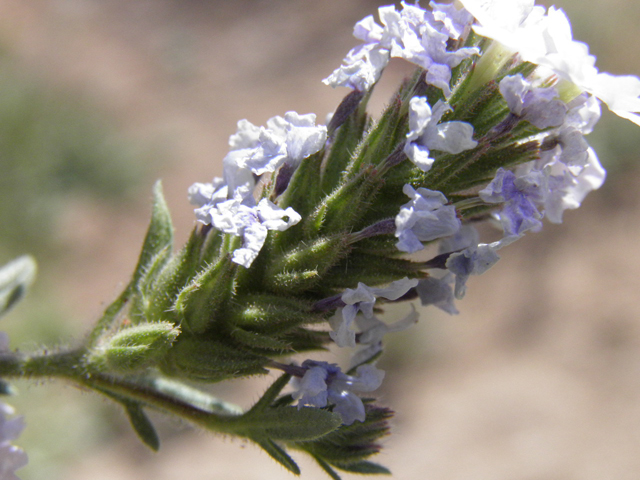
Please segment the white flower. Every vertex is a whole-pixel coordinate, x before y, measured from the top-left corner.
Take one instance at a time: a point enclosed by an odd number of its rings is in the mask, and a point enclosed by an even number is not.
[[[413,97],[410,102],[409,123],[409,131],[407,135],[407,141],[404,148],[405,153],[413,163],[425,172],[430,170],[434,160],[430,155],[431,150],[436,150],[454,154],[477,147],[477,142],[472,139],[473,133],[473,126],[465,122],[455,121],[438,124],[443,115],[452,108],[440,100],[435,104],[432,110],[427,101],[426,97]]]
[[[446,205],[448,199],[440,192],[418,187],[417,191],[407,183],[403,188],[403,192],[412,200],[403,205],[395,219],[396,229],[395,237],[398,237],[397,248],[404,252],[412,253],[424,249],[422,242],[426,242],[455,234],[462,224],[457,217],[454,205]]]
[[[464,8],[457,8],[456,3],[448,4],[439,4],[432,1],[429,4],[432,9],[435,20],[443,23],[443,31],[447,33],[449,37],[456,40],[467,35],[469,29],[474,19],[472,15]]]
[[[290,207],[284,210],[277,206],[267,199],[262,199],[256,206],[250,207],[234,199],[214,204],[208,211],[209,220],[213,227],[225,233],[243,237],[243,246],[233,252],[232,261],[248,268],[258,255],[266,239],[268,230],[283,231],[301,221],[301,216]]]
[[[461,0],[466,9],[474,15],[479,23],[473,29],[479,34],[497,41],[520,56],[522,60],[542,66],[557,76],[574,84],[582,90],[594,95],[607,104],[612,112],[635,123],[640,126],[640,79],[634,76],[616,76],[606,73],[600,73],[595,66],[595,57],[589,54],[589,47],[584,43],[573,40],[571,25],[563,10],[550,7],[547,13],[543,7],[533,6],[533,0]]]

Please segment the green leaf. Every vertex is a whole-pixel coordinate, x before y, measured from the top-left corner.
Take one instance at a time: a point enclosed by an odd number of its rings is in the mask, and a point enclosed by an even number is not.
[[[307,407],[300,408],[294,407],[283,407],[267,410],[258,416],[249,416],[257,422],[249,428],[253,431],[258,430],[264,432],[268,437],[276,440],[297,441],[310,441],[321,437],[339,428],[342,422],[340,416],[325,410]]]
[[[274,442],[269,439],[251,439],[262,448],[275,460],[291,472],[297,475],[300,475],[300,470],[298,466],[292,458],[279,446]]]
[[[122,401],[132,426],[135,431],[143,443],[149,447],[152,451],[158,451],[160,447],[160,441],[154,426],[144,412],[142,407],[139,403],[135,402]]]
[[[273,383],[256,403],[245,415],[248,416],[254,415],[259,412],[261,413],[271,406],[274,401],[275,401],[282,390],[288,383],[291,377],[289,374],[283,374]]]
[[[2,316],[17,304],[24,296],[27,290],[35,279],[37,268],[35,260],[30,255],[26,255],[17,258],[1,267],[0,270],[0,317]]]
[[[351,464],[337,464],[336,467],[342,470],[353,473],[364,474],[382,474],[391,475],[391,471],[385,467],[376,463],[367,461],[362,461]]]
[[[160,440],[154,426],[144,412],[142,405],[138,402],[122,396],[103,388],[95,387],[95,389],[123,406],[128,416],[132,427],[142,442],[154,451],[158,451],[160,446]]]
[[[319,457],[314,455],[311,456],[316,460],[316,461],[321,468],[334,480],[341,480],[341,477],[332,469],[330,465]]]

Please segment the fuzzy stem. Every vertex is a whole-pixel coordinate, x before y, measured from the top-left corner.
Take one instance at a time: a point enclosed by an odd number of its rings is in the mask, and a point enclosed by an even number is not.
[[[223,402],[201,391],[180,383],[169,380],[149,377],[139,377],[125,378],[101,372],[91,371],[85,368],[83,360],[86,351],[81,349],[51,353],[46,351],[31,355],[4,353],[0,355],[0,378],[61,378],[72,382],[81,387],[86,387],[102,393],[106,392],[115,394],[167,413],[173,414],[202,427],[220,433],[241,435],[247,426],[241,417],[242,410],[237,406]]]

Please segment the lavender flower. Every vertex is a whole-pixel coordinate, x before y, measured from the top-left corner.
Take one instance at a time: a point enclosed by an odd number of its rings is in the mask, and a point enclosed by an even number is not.
[[[454,303],[454,294],[451,285],[454,281],[454,275],[450,272],[443,277],[439,278],[431,276],[420,280],[416,288],[416,290],[423,306],[432,305],[452,315],[459,313]]]
[[[357,420],[363,422],[365,418],[365,411],[363,401],[353,392],[370,392],[376,390],[381,384],[385,373],[370,364],[360,365],[356,370],[356,375],[352,376],[344,374],[337,365],[318,361],[306,360],[301,366],[308,370],[300,379],[294,378],[292,383],[295,389],[293,397],[297,402],[298,408],[305,406],[323,408],[329,405],[334,405],[333,411],[341,416],[343,424],[349,425]]]
[[[403,188],[403,192],[412,200],[403,206],[395,219],[396,229],[395,235],[399,239],[396,245],[400,251],[411,253],[424,249],[422,242],[426,242],[455,234],[462,224],[457,217],[455,207],[451,205],[446,205],[448,199],[440,192],[418,187],[417,191],[407,184]]]
[[[430,170],[434,160],[430,155],[430,150],[436,150],[454,154],[477,147],[477,142],[472,139],[473,133],[473,128],[470,124],[458,121],[446,122],[438,124],[442,116],[452,108],[439,100],[431,109],[425,97],[413,97],[410,102],[409,126],[410,130],[407,135],[407,141],[404,148],[405,153],[413,163],[425,172]]]
[[[0,402],[0,479],[5,480],[19,480],[15,473],[15,471],[25,466],[28,461],[27,455],[22,449],[11,444],[11,441],[17,439],[25,426],[23,416],[14,416],[14,409],[8,405]]]
[[[528,230],[538,231],[542,226],[542,215],[535,206],[544,202],[546,190],[545,177],[541,172],[532,171],[525,175],[517,177],[513,172],[500,168],[489,185],[479,192],[480,198],[487,203],[503,203],[503,208],[498,214],[506,236],[520,236]]]
[[[538,128],[543,129],[553,126],[559,126],[564,122],[567,111],[566,105],[556,97],[558,97],[555,87],[539,88],[535,87],[520,74],[513,76],[507,76],[499,83],[499,89],[506,101],[511,113],[529,122]]]
[[[450,86],[451,70],[463,60],[480,53],[476,47],[466,47],[451,51],[447,47],[448,38],[459,38],[459,30],[465,28],[462,24],[467,17],[462,13],[439,6],[438,18],[416,5],[408,5],[402,2],[403,9],[398,13],[393,5],[380,7],[378,11],[382,26],[375,23],[372,16],[368,16],[354,26],[354,36],[365,43],[350,50],[342,65],[322,82],[333,87],[346,86],[362,92],[369,90],[379,79],[390,58],[394,57],[402,58],[426,69],[426,82],[441,88],[447,97],[451,94]],[[450,19],[447,14],[455,14]]]
[[[382,340],[386,334],[402,331],[417,323],[419,315],[415,308],[411,305],[412,310],[410,314],[392,324],[388,324],[382,321],[375,316],[367,317],[363,315],[358,315],[355,320],[356,325],[360,333],[358,334],[357,343],[365,347],[356,352],[351,359],[351,364],[352,368],[369,361],[382,351]]]
[[[359,282],[356,289],[346,289],[341,298],[346,305],[328,320],[332,329],[330,335],[339,347],[351,346],[355,346],[355,331],[351,330],[350,328],[359,311],[366,317],[369,318],[373,317],[373,308],[378,297],[382,297],[391,300],[395,300],[401,297],[418,284],[418,280],[406,278],[393,282],[387,288],[381,288],[369,287],[363,283]]]

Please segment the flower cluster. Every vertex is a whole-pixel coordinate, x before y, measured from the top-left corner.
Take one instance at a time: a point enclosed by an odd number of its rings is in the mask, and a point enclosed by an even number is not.
[[[224,178],[214,178],[212,183],[196,183],[189,188],[189,201],[198,207],[195,212],[199,221],[206,225],[210,224],[222,232],[243,238],[243,246],[234,252],[233,261],[248,268],[259,253],[266,239],[268,230],[282,231],[299,222],[300,216],[291,208],[283,210],[264,197],[256,205],[256,197],[259,193],[256,188],[256,179],[274,172],[284,166],[294,171],[303,159],[317,152],[323,147],[327,134],[326,126],[315,126],[315,114],[300,115],[294,112],[287,112],[284,117],[277,116],[268,120],[267,127],[258,127],[245,120],[238,121],[238,131],[229,138],[230,151],[224,159]]]
[[[224,159],[224,177],[207,184],[194,184],[188,193],[199,221],[243,241],[231,247],[232,261],[249,269],[261,254],[271,231],[280,256],[267,270],[271,291],[304,291],[329,325],[329,338],[339,347],[360,347],[352,357],[351,366],[365,368],[381,354],[383,335],[413,326],[418,317],[416,311],[389,325],[375,315],[383,303],[418,297],[423,305],[433,305],[451,314],[459,313],[453,301],[464,297],[468,277],[484,273],[499,260],[498,251],[531,231],[540,231],[544,218],[559,224],[565,210],[577,208],[589,192],[602,186],[606,173],[585,139],[599,119],[601,100],[619,115],[638,123],[640,79],[599,73],[586,45],[573,40],[568,20],[561,10],[534,6],[533,0],[462,0],[453,4],[430,3],[430,10],[403,2],[400,10],[391,5],[378,8],[379,24],[370,15],[354,25],[354,36],[363,42],[348,53],[342,64],[323,83],[354,89],[339,107],[329,127],[315,126],[315,116],[290,113],[269,120],[266,127],[256,127],[244,119],[230,140],[231,150]],[[294,377],[295,394],[299,406],[333,407],[347,424],[364,419],[364,409],[351,391],[371,391],[381,380],[362,382],[341,372],[337,366],[308,360]],[[396,102],[372,128],[362,108],[391,58],[400,58],[417,66],[417,76],[398,91]],[[471,222],[494,218],[503,235],[483,243]],[[432,242],[439,242],[438,256],[417,262],[397,259],[399,253],[418,253]],[[386,239],[394,234],[396,246],[390,250]],[[340,269],[354,273],[345,278]]]

